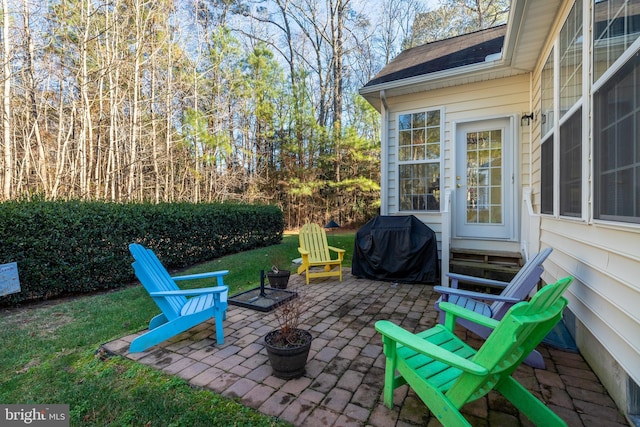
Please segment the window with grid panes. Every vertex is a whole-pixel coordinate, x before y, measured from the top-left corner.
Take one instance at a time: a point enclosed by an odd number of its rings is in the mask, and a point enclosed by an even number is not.
[[[437,109],[398,114],[398,152],[399,174],[399,198],[401,211],[440,211],[440,156],[442,132],[441,127],[441,111]]]

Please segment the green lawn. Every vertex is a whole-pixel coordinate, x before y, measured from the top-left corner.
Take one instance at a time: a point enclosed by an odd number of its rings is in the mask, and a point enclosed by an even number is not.
[[[143,329],[158,310],[141,286],[137,285],[123,290],[0,312],[0,403],[50,404],[61,403],[70,405],[71,425],[158,426],[283,426],[287,424],[259,413],[238,403],[209,391],[192,388],[185,381],[165,374],[154,369],[120,357],[106,357],[98,351],[101,344]],[[261,269],[269,270],[273,256],[279,254],[289,259],[297,258],[297,235],[287,235],[281,244],[225,257],[187,269],[184,274],[226,269],[231,272],[225,279],[232,294],[257,286],[259,282]],[[328,233],[329,244],[347,249],[345,266],[350,267],[354,240],[354,233]],[[204,280],[198,286],[211,285]]]

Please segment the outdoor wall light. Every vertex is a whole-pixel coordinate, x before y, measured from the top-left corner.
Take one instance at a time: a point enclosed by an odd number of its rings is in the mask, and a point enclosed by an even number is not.
[[[521,126],[529,125],[532,120],[533,122],[534,118],[534,112],[529,113],[531,114],[522,113],[521,120]]]

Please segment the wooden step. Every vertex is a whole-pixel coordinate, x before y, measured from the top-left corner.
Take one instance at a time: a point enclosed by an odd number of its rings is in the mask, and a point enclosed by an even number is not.
[[[466,249],[452,249],[450,259],[453,260],[476,262],[491,264],[506,265],[513,265],[519,267],[525,264],[521,254],[517,252],[495,251],[481,251]]]
[[[488,270],[501,273],[511,274],[515,275],[519,271],[520,267],[518,266],[502,264],[484,263],[477,262],[473,261],[451,260],[450,265],[452,268],[484,270]],[[452,271],[454,269],[449,269]]]
[[[465,249],[453,249],[451,252],[449,268],[451,272],[501,281],[508,282],[515,276],[523,264],[523,260],[521,254],[516,252],[490,251],[481,251]],[[489,291],[487,288],[482,291]],[[469,289],[472,290],[480,290],[478,289]]]

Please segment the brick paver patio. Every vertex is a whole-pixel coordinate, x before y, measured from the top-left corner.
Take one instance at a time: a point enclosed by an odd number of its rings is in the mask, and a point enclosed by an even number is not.
[[[419,398],[406,385],[395,391],[394,409],[390,410],[381,403],[384,366],[381,338],[374,328],[375,321],[382,319],[391,320],[412,332],[427,329],[435,323],[437,316],[433,305],[438,296],[429,285],[401,284],[354,278],[346,268],[342,283],[334,279],[313,280],[309,286],[304,285],[304,278],[292,274],[289,287],[302,287],[306,297],[312,300],[303,326],[311,331],[314,339],[303,378],[286,381],[273,376],[263,344],[263,336],[277,325],[273,314],[230,305],[225,324],[225,345],[215,345],[215,332],[212,320],[142,353],[128,353],[128,347],[135,334],[103,345],[106,351],[132,359],[185,379],[191,384],[226,396],[240,399],[242,403],[261,412],[287,421],[296,426],[372,426],[379,427],[429,425],[440,425]],[[628,424],[600,382],[579,354],[556,350],[541,344],[539,348],[547,363],[545,371],[522,365],[514,375],[526,387],[531,390],[571,426],[622,426]],[[530,422],[497,393],[493,392],[489,396],[465,406],[462,411],[473,426],[530,426]],[[481,342],[468,333],[467,341],[479,346]],[[460,334],[467,334],[465,330],[459,329]]]

